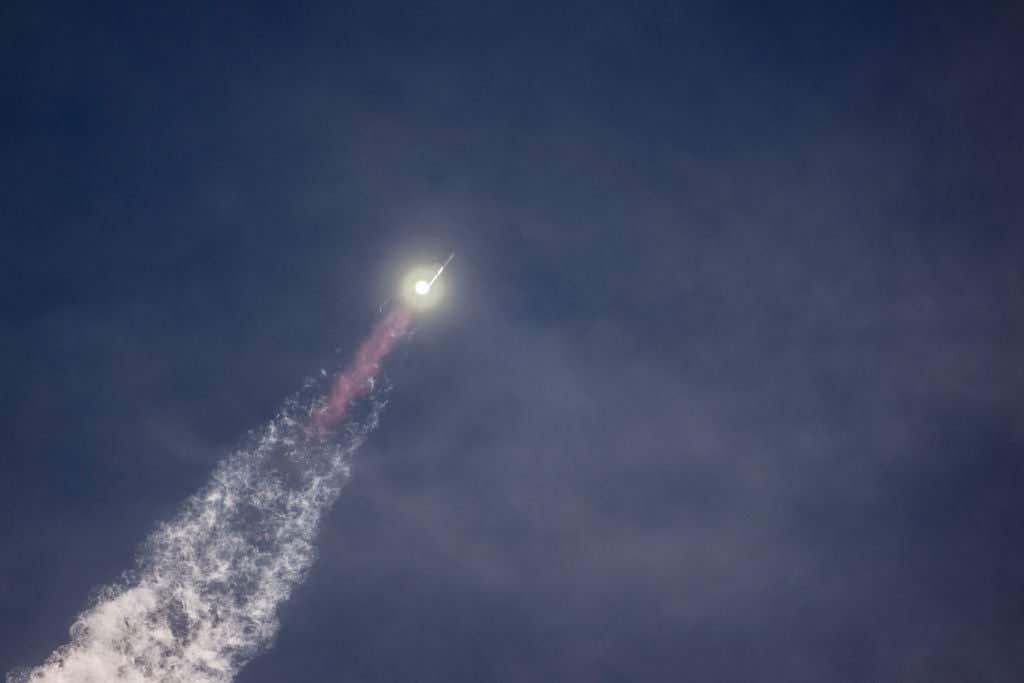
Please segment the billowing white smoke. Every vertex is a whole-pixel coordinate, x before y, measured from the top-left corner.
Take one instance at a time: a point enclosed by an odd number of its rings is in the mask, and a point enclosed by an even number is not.
[[[244,663],[270,644],[277,628],[276,612],[314,560],[313,540],[321,517],[349,477],[349,458],[376,425],[383,402],[373,399],[369,414],[349,427],[337,444],[306,436],[304,412],[295,400],[246,448],[235,453],[217,467],[210,482],[187,502],[181,514],[156,530],[144,548],[138,570],[119,585],[103,590],[94,606],[79,616],[71,629],[71,642],[59,648],[38,668],[9,673],[7,683],[88,683],[131,682],[206,683],[230,681]]]

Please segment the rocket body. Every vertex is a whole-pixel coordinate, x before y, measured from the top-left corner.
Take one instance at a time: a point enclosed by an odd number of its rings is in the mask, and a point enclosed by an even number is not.
[[[429,292],[429,288],[432,287],[436,280],[440,277],[444,270],[452,260],[454,257],[454,252],[452,252],[444,262],[440,266],[434,275],[431,279],[427,284],[427,291],[423,293]]]

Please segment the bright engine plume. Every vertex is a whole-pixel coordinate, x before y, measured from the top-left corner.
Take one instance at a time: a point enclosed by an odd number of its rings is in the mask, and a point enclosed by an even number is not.
[[[403,280],[401,291],[402,299],[406,305],[415,310],[421,311],[431,308],[439,303],[444,294],[443,282],[439,279],[454,257],[452,252],[443,263],[426,266],[419,266],[409,271]]]

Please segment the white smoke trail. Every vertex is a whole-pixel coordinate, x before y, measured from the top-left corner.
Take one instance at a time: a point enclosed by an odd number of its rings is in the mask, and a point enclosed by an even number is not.
[[[80,615],[71,629],[71,642],[59,648],[40,667],[8,673],[7,683],[107,683],[111,682],[220,683],[232,680],[242,665],[270,643],[277,629],[276,609],[301,579],[314,559],[313,541],[321,517],[349,477],[349,458],[377,423],[383,400],[373,399],[367,416],[351,424],[338,444],[308,437],[305,425],[310,411],[302,410],[296,398],[254,440],[253,446],[235,452],[216,468],[209,483],[186,503],[183,510],[172,520],[160,526],[146,543],[136,572],[118,585],[102,590],[94,606]]]

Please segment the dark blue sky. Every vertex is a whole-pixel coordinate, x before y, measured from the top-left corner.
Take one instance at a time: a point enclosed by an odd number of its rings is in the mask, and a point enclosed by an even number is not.
[[[447,301],[388,362],[392,405],[355,463],[355,477],[322,527],[317,565],[285,606],[278,643],[244,670],[238,681],[1016,681],[1024,667],[1024,232],[1024,115],[1018,79],[1022,12],[1004,7],[727,3],[376,3],[220,10],[197,3],[147,11],[132,3],[83,6],[13,1],[0,9],[3,149],[0,184],[0,360],[5,386],[0,398],[0,672],[43,661],[99,587],[129,569],[144,538],[204,482],[215,464],[320,368],[338,368],[364,336],[406,264],[457,250]]]

